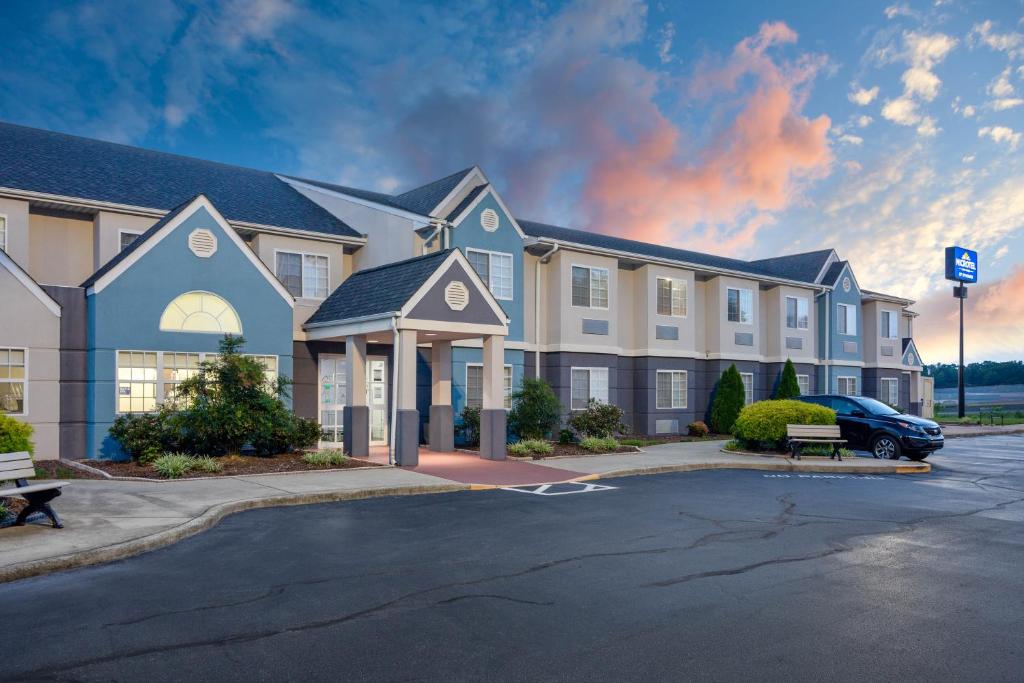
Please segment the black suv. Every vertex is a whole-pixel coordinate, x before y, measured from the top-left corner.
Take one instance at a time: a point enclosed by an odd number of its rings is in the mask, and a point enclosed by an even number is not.
[[[903,414],[884,403],[867,397],[838,395],[821,395],[817,396],[801,396],[799,400],[835,409],[842,436],[851,448],[869,450],[875,458],[899,459],[902,454],[913,460],[923,460],[931,453],[943,447],[944,441],[939,425],[934,421],[911,415]]]

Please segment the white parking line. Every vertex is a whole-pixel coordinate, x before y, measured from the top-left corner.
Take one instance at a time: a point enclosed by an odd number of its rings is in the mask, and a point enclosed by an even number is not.
[[[533,487],[502,487],[502,490],[519,492],[545,496],[553,496],[610,490],[615,489],[619,487],[589,483],[583,483],[571,482],[566,484],[545,484]],[[553,487],[565,487],[563,486],[580,487],[567,490],[549,490]]]
[[[838,474],[763,474],[763,478],[788,478],[811,479],[843,479],[866,480],[889,480],[889,477],[874,475],[860,475]]]

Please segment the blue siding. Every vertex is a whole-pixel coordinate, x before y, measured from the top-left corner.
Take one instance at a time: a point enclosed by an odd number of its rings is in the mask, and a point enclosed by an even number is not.
[[[482,350],[474,348],[454,347],[452,355],[452,401],[456,424],[462,424],[459,416],[466,403],[466,364],[482,363]],[[521,385],[525,370],[525,352],[521,350],[513,350],[505,349],[505,364],[512,364],[513,382],[513,391],[518,390]]]
[[[510,216],[506,214],[490,192],[487,192],[477,205],[452,231],[452,246],[461,248],[465,252],[467,248],[473,248],[511,254],[513,263],[513,300],[497,300],[510,318],[508,341],[522,341],[524,332],[523,281],[523,241],[513,225]],[[500,216],[500,227],[494,232],[488,232],[480,224],[480,213],[489,208],[493,210]]]
[[[848,264],[837,279],[835,288],[827,298],[831,300],[830,323],[832,336],[831,341],[831,359],[840,361],[847,360],[860,361],[863,356],[862,340],[864,323],[862,319],[861,302],[861,294]],[[846,304],[852,306],[856,312],[856,330],[854,335],[842,335],[838,333],[839,327],[838,304]],[[852,353],[843,350],[843,343],[850,341],[857,343],[856,352]],[[845,277],[850,277],[851,287],[849,293],[843,290],[842,283]]]
[[[209,291],[227,300],[239,315],[246,343],[243,352],[278,356],[279,375],[292,376],[292,309],[204,208],[200,208],[102,291],[88,297],[88,366],[89,372],[88,445],[90,457],[119,458],[125,455],[107,433],[116,414],[116,354],[117,350],[217,352],[221,335],[159,331],[159,320],[167,304],[182,293],[195,290]],[[197,227],[209,228],[217,237],[218,249],[210,258],[198,258],[187,247],[188,234]]]
[[[852,376],[857,378],[857,384],[858,394],[863,394],[863,385],[862,368],[858,366],[819,366],[818,373],[819,387],[824,387],[817,393],[826,393],[835,394],[839,393],[837,378],[840,376]]]

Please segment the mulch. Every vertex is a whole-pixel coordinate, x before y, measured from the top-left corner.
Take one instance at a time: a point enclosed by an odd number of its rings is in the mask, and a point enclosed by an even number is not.
[[[302,452],[265,457],[230,455],[216,458],[224,467],[219,473],[189,472],[180,479],[189,479],[303,471],[313,471],[329,469],[343,469],[384,466],[370,461],[349,458],[342,465],[314,466],[302,461]],[[151,464],[141,465],[133,461],[129,462],[100,460],[86,460],[82,463],[103,471],[113,476],[167,480],[155,472]]]

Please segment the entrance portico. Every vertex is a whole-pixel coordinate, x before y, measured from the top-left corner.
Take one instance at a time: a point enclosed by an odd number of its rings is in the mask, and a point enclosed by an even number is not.
[[[483,396],[480,424],[480,457],[490,459],[506,458],[506,413],[504,407],[504,340],[508,333],[508,317],[462,253],[454,248],[355,273],[329,296],[305,325],[308,339],[344,341],[347,400],[343,410],[343,442],[345,451],[356,458],[369,455],[371,406],[374,399],[367,382],[367,344],[390,345],[393,362],[388,437],[389,448],[396,464],[414,468],[418,463],[420,436],[416,372],[418,349],[429,347],[431,386],[427,438],[432,450],[446,452],[454,449],[454,417],[452,405],[452,342],[481,339],[483,348]]]

